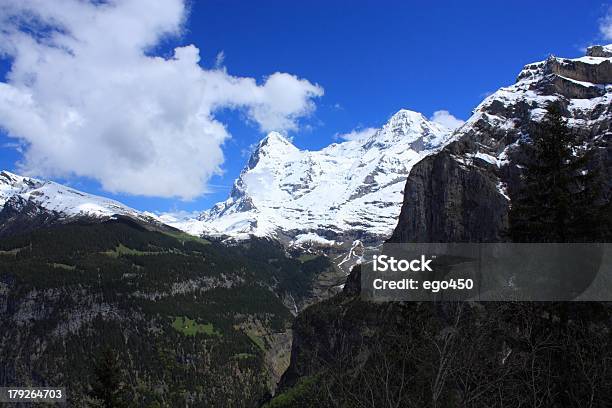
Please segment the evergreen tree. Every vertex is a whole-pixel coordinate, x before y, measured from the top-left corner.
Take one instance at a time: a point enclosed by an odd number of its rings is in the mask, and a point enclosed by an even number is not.
[[[121,371],[117,357],[111,348],[107,347],[102,352],[94,370],[95,380],[92,386],[91,396],[101,402],[103,408],[118,408],[126,406],[123,400],[123,384],[121,378]]]
[[[601,198],[601,188],[605,183],[597,168],[589,168],[589,153],[577,136],[567,125],[557,104],[551,104],[542,122],[534,125],[530,132],[531,143],[524,143],[522,147],[526,155],[526,166],[523,176],[523,187],[513,199],[509,215],[511,239],[515,242],[595,242],[609,238],[610,214],[610,205],[598,202]]]

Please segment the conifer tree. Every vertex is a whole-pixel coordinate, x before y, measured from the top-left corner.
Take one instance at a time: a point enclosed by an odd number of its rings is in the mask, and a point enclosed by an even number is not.
[[[101,402],[103,408],[120,408],[126,406],[123,400],[123,384],[121,378],[121,371],[117,357],[111,348],[107,347],[102,352],[94,369],[95,380],[92,386],[91,396]]]
[[[533,126],[530,132],[531,143],[523,143],[522,147],[526,155],[526,167],[523,174],[523,187],[512,200],[509,216],[511,237],[514,242],[596,242],[609,238],[610,214],[610,205],[601,204],[601,189],[605,184],[598,169],[593,167],[589,168],[589,153],[577,136],[567,125],[558,104],[551,104],[541,122]]]

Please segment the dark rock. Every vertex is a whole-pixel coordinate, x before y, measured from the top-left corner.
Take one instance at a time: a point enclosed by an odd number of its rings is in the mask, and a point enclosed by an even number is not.
[[[595,84],[607,84],[612,83],[612,63],[609,59],[598,64],[592,64],[576,60],[560,59],[553,58],[546,61],[550,65],[550,69],[553,73],[578,81],[589,82]]]
[[[398,225],[389,241],[394,242],[494,242],[502,239],[501,234],[506,224],[506,200],[497,190],[495,177],[487,170],[476,165],[465,165],[452,158],[451,154],[446,150],[438,154],[427,158],[413,168],[406,185],[404,201]]]
[[[612,57],[612,50],[609,46],[605,47],[600,45],[595,45],[587,48],[586,56],[597,57]]]

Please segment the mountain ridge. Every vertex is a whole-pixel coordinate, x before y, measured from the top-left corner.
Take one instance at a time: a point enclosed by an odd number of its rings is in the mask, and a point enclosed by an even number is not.
[[[166,214],[157,215],[133,209],[113,200],[89,194],[52,182],[22,176],[6,171],[0,172],[0,203],[5,213],[11,210],[14,216],[22,207],[33,213],[47,212],[56,220],[84,217],[102,218],[121,214],[149,222],[166,224],[197,236],[207,235],[240,239],[252,236],[274,238],[289,246],[309,244],[331,246],[359,241],[375,246],[392,235],[395,220],[410,223],[414,232],[424,223],[423,217],[435,218],[447,211],[432,202],[432,195],[411,184],[424,182],[436,169],[425,167],[445,156],[451,165],[461,168],[469,162],[488,172],[486,178],[495,179],[494,186],[473,172],[473,184],[487,186],[481,193],[489,195],[494,205],[483,209],[484,215],[504,224],[504,211],[491,213],[487,210],[505,206],[518,172],[507,164],[513,159],[518,141],[529,132],[522,124],[542,116],[545,104],[557,100],[563,102],[569,126],[580,128],[589,125],[593,134],[609,135],[610,106],[612,102],[612,46],[590,46],[585,56],[571,59],[552,56],[545,60],[525,65],[514,84],[501,88],[481,102],[467,122],[454,131],[430,121],[418,112],[401,109],[369,137],[335,143],[318,150],[300,150],[288,138],[277,132],[271,132],[259,142],[233,186],[228,198],[193,217],[181,218]],[[401,216],[402,206],[410,206],[410,217]],[[434,239],[436,234],[412,236],[413,239]],[[463,180],[463,192],[472,188]]]
[[[356,239],[376,244],[381,242],[392,231],[389,227],[397,217],[401,200],[402,185],[413,164],[441,147],[451,139],[451,130],[429,120],[419,113],[403,109],[395,114],[369,138],[333,143],[319,150],[301,150],[294,146],[289,139],[276,132],[271,132],[259,143],[234,184],[228,199],[199,214],[196,218],[178,219],[166,214],[160,217],[164,222],[195,235],[218,235],[241,239],[252,235],[271,237],[289,244],[305,241],[304,237],[313,236],[312,242],[351,242]]]
[[[174,229],[160,222],[154,214],[139,211],[131,208],[115,200],[83,192],[58,183],[20,175],[5,170],[0,172],[0,235],[5,235],[28,231],[43,226],[82,220],[90,220],[101,221],[120,216],[129,217],[157,228]]]
[[[392,231],[388,225],[398,216],[403,180],[414,163],[439,148],[450,139],[451,130],[430,121],[420,113],[401,108],[373,135],[366,138],[333,143],[319,150],[301,150],[294,145],[289,138],[277,132],[271,132],[261,139],[230,191],[229,198],[194,217],[178,218],[167,213],[155,214],[134,209],[114,200],[86,193],[58,183],[20,175],[7,171],[0,172],[0,206],[13,216],[27,206],[30,215],[45,216],[48,223],[80,218],[106,218],[118,215],[132,217],[146,222],[162,223],[194,235],[225,236],[240,239],[256,236],[277,239],[288,245],[316,244],[326,246],[363,239],[378,244]],[[333,182],[333,188],[326,190],[321,185]],[[335,199],[334,194],[340,192],[341,199]],[[361,212],[359,206],[371,207]]]
[[[612,175],[612,157],[609,152],[612,139],[612,45],[590,47],[585,56],[577,58],[563,58],[552,56],[545,60],[525,65],[514,84],[501,88],[486,98],[475,108],[474,113],[455,134],[455,139],[436,154],[428,156],[414,166],[406,182],[404,202],[397,226],[391,238],[395,242],[434,242],[501,241],[508,226],[507,216],[510,199],[520,187],[523,164],[520,142],[529,142],[530,127],[542,119],[550,102],[560,104],[567,124],[594,154],[590,165],[603,168],[608,180],[602,199],[609,200]]]

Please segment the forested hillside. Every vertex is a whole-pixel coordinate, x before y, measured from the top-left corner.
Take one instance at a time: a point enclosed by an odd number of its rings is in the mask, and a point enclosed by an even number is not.
[[[235,246],[228,246],[175,232],[169,233],[148,230],[145,225],[126,218],[117,218],[106,222],[59,225],[4,239],[0,242],[0,349],[0,385],[66,385],[70,402],[94,401],[92,388],[99,382],[95,372],[106,350],[111,350],[117,369],[120,400],[135,406],[180,406],[188,401],[199,406],[251,406],[268,394],[287,365],[292,315],[280,298],[288,296],[298,299],[307,294],[313,275],[332,266],[325,258],[290,259],[278,244],[263,240],[254,240]]]

